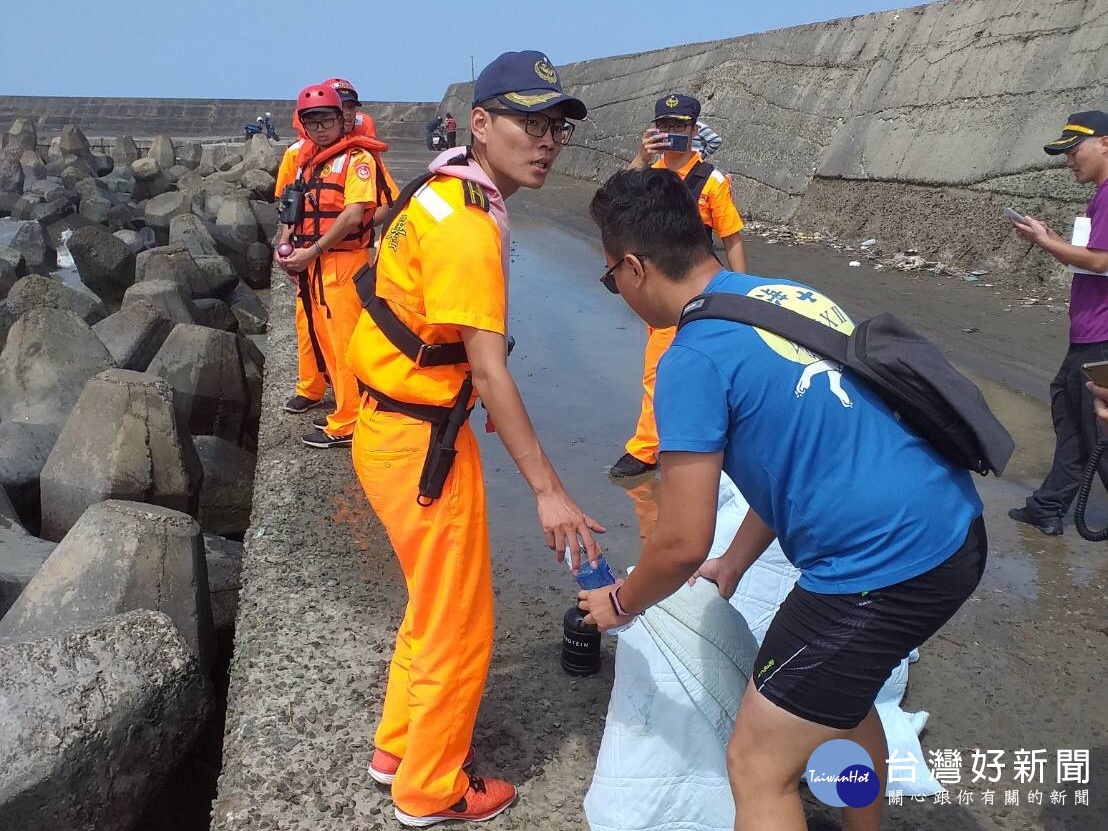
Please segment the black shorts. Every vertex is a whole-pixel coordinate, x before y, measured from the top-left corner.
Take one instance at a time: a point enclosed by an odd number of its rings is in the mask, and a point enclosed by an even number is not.
[[[980,516],[970,526],[965,543],[943,563],[920,576],[886,587],[857,594],[834,595],[816,594],[795,585],[778,610],[767,631],[754,665],[753,683],[762,695],[779,707],[805,720],[838,729],[850,729],[858,725],[870,710],[879,691],[897,665],[913,649],[925,642],[955,613],[978,585],[986,563],[987,538],[983,520]]]

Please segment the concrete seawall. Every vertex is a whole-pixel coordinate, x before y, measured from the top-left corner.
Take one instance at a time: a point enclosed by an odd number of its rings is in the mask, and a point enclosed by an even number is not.
[[[76,124],[88,135],[115,136],[129,134],[138,137],[163,133],[176,137],[199,136],[241,136],[244,126],[266,111],[272,113],[274,123],[283,137],[291,132],[292,100],[206,99],[153,99],[33,96],[0,96],[0,130],[7,130],[16,117],[33,118],[39,137],[48,136],[67,124]],[[375,118],[381,135],[386,138],[421,138],[424,123],[433,117],[436,105],[432,103],[408,102],[367,102],[362,108]]]
[[[935,4],[563,66],[563,82],[590,106],[590,116],[560,160],[561,170],[586,179],[603,179],[631,158],[642,130],[649,124],[655,99],[673,90],[694,94],[703,102],[703,118],[726,139],[712,161],[733,174],[735,199],[743,214],[858,240],[875,236],[886,250],[913,248],[949,264],[1034,277],[1058,272],[1052,261],[1018,240],[1000,214],[1006,204],[1042,217],[1065,233],[1092,193],[1040,149],[1056,135],[1069,112],[1108,107],[1108,0],[947,0]],[[465,113],[471,100],[471,84],[456,84],[449,89],[441,108]]]

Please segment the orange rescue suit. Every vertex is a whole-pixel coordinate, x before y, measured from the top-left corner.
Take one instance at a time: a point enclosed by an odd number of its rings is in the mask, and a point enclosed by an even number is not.
[[[311,248],[331,228],[348,204],[362,204],[362,216],[359,226],[316,259],[307,272],[305,287],[310,299],[311,332],[315,335],[315,346],[322,358],[335,395],[335,411],[328,415],[324,431],[331,436],[346,437],[352,434],[360,403],[357,380],[345,363],[346,348],[362,311],[353,276],[370,261],[369,245],[372,237],[372,219],[383,190],[383,174],[371,152],[383,144],[361,136],[347,136],[323,149],[305,140],[299,149],[300,166],[296,177],[305,189],[303,220],[293,228],[291,243],[302,248]]]
[[[484,482],[478,445],[469,423],[463,425],[454,444],[457,454],[440,498],[423,508],[415,499],[433,425],[387,409],[368,394],[353,436],[353,462],[356,473],[397,554],[408,590],[408,602],[398,630],[381,717],[375,736],[375,747],[402,759],[391,788],[394,802],[401,811],[421,817],[454,805],[469,785],[461,766],[468,752],[491,657],[493,639],[494,601]],[[506,335],[507,280],[502,259],[503,240],[480,185],[440,174],[429,181],[382,234],[377,265],[376,295],[384,299],[408,328],[429,344],[461,341],[460,325]],[[386,338],[365,311],[351,341],[347,359],[362,382],[397,401],[436,406],[450,405],[457,397],[469,363],[419,367]]]

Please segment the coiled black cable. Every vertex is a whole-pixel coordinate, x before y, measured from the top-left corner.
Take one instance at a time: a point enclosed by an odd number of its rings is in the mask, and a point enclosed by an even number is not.
[[[1098,542],[1108,540],[1108,528],[1098,531],[1094,531],[1085,524],[1085,511],[1093,483],[1097,475],[1100,458],[1108,446],[1108,440],[1100,440],[1090,455],[1076,498],[1074,510],[1074,519],[1076,528],[1081,537],[1089,541]]]

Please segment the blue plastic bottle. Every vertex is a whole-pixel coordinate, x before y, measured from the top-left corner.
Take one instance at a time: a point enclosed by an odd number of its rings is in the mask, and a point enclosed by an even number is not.
[[[575,578],[580,588],[584,590],[593,590],[614,584],[616,580],[615,576],[603,555],[599,555],[595,569],[589,562],[586,555],[582,552],[579,570]],[[632,625],[634,621],[630,623],[608,630],[608,634],[618,634],[624,631]],[[568,568],[573,568],[567,552],[566,563]]]

